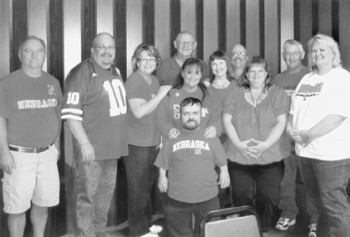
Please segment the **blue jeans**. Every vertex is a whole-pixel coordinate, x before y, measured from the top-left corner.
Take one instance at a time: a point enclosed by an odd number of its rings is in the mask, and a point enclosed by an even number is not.
[[[76,171],[76,188],[77,192],[76,205],[76,221],[77,227],[75,236],[84,236],[93,237],[105,227],[107,223],[107,216],[114,191],[116,182],[117,169],[118,159],[98,161],[93,161],[91,165],[81,162],[81,159],[78,159]]]
[[[302,157],[300,159],[303,178],[306,188],[307,194],[312,202],[313,202],[318,209],[319,213],[323,209],[328,220],[329,232],[329,237],[341,237],[350,236],[350,205],[346,189],[349,182],[350,174],[350,159],[347,159],[335,161],[324,161]]]
[[[164,208],[165,219],[169,236],[170,237],[198,237],[200,232],[200,226],[201,218],[210,211],[217,210],[220,208],[219,201],[218,196],[206,201],[198,203],[188,203],[182,202],[172,199],[168,197],[164,205],[163,210]],[[192,217],[195,217],[194,228],[193,227]]]
[[[299,159],[294,152],[293,152],[289,158],[284,159],[284,174],[283,178],[281,182],[281,188],[280,186],[281,192],[280,201],[278,206],[282,211],[281,216],[293,219],[296,217],[299,212],[300,207],[304,211],[306,211],[308,205],[313,205],[313,202],[307,202],[307,198],[304,183],[302,179],[301,179]],[[318,216],[314,217],[311,217],[311,223],[316,223],[318,219]],[[299,209],[298,206],[299,203]]]
[[[152,220],[153,213],[153,209],[151,197],[151,189],[156,185],[157,169],[153,164],[156,158],[157,154],[156,146],[145,147],[129,145],[129,156],[122,158],[126,169],[128,196],[128,216],[129,236],[139,236],[149,232],[149,228]]]

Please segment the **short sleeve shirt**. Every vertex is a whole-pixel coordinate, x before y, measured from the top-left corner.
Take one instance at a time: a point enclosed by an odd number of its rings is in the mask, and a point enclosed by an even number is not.
[[[64,102],[62,112],[62,119],[71,119],[81,121],[85,131],[91,143],[95,150],[96,160],[102,160],[115,159],[128,154],[126,112],[127,114],[126,93],[123,81],[119,71],[113,66],[108,71],[98,66],[92,59],[88,59],[73,68],[67,77],[64,96]]]

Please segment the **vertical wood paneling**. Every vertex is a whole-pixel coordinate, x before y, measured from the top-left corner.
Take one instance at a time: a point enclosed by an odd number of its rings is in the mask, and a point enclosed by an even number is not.
[[[299,41],[305,46],[307,53],[307,42],[312,36],[312,24],[306,24],[306,22],[313,22],[312,13],[313,15],[312,2],[313,1],[296,0],[298,8],[297,7],[297,12],[295,13],[295,17],[299,19],[295,27],[298,32],[298,38],[295,39]],[[304,65],[307,65],[307,56],[306,56],[303,61]]]
[[[346,0],[339,0],[339,42],[341,54],[341,58],[343,62],[343,65],[348,69],[350,69],[350,49],[349,45],[350,33],[349,14],[350,10],[350,1]]]
[[[0,33],[1,31],[0,38],[0,56],[1,54],[0,61],[0,78],[1,78],[10,72],[10,39],[11,21],[11,5],[12,1],[10,0],[4,0],[0,1]]]
[[[127,55],[127,51],[126,47],[127,43],[126,20],[126,0],[114,0],[114,22],[114,36],[116,40],[116,60],[115,58],[116,65],[119,69],[120,70],[124,80],[126,80],[127,76],[127,64],[126,59]]]
[[[282,47],[285,41],[289,39],[293,39],[294,37],[294,0],[285,0],[280,2],[281,6],[280,15],[281,19],[280,20],[280,42],[281,48],[280,52],[282,52]],[[286,69],[286,65],[282,57],[280,57],[280,61],[281,69],[280,71],[284,71]]]
[[[190,32],[194,35],[196,36],[196,12],[195,8],[196,4],[195,0],[181,0],[181,31],[186,31]]]
[[[142,11],[142,18],[143,28],[142,26],[143,34],[143,42],[145,42],[149,44],[154,45],[154,6],[155,0],[143,0]]]
[[[48,48],[47,53],[48,51],[47,60],[48,68],[48,72],[57,78],[60,82],[63,89],[64,73],[64,65],[63,50],[64,46],[63,41],[64,40],[63,35],[63,2],[55,0],[49,0],[49,17],[47,17],[48,21],[48,37],[47,42]]]
[[[203,23],[204,33],[203,41],[204,39],[204,49],[203,60],[208,63],[208,59],[211,53],[218,49],[218,7],[217,0],[203,0],[204,2],[204,11],[203,13],[204,19]]]
[[[173,42],[175,39],[177,35],[181,30],[181,4],[180,0],[170,0],[170,10],[171,8],[170,15],[170,42],[169,42],[171,46],[171,55],[174,55],[176,52]]]
[[[329,35],[333,34],[332,33],[332,1],[334,0],[318,0],[318,17],[318,32],[321,33]]]
[[[27,2],[27,12],[28,20],[27,18],[28,30],[28,34],[30,35],[34,35],[44,40],[47,45],[47,18],[48,0],[32,0]],[[44,62],[43,69],[45,71],[47,71],[47,61]]]
[[[240,4],[240,0],[226,0],[226,21],[227,19],[226,26],[226,36],[227,36],[226,40],[226,44],[227,52],[230,52],[232,48],[235,44],[242,44],[241,39],[241,17]]]
[[[82,23],[81,27],[82,35],[81,42],[82,40],[82,52],[81,52],[83,60],[89,58],[91,55],[91,48],[93,39],[96,35],[97,31],[96,26],[96,0],[84,0],[81,2],[82,14],[82,19],[81,23]]]
[[[218,49],[226,51],[226,37],[227,39],[226,32],[226,0],[218,0],[218,26],[217,24],[218,32]]]
[[[249,53],[249,55],[253,56],[256,55],[260,55],[260,33],[259,22],[260,24],[259,0],[247,0],[246,3],[246,47]]]
[[[10,66],[10,70],[11,72],[20,68],[21,66],[20,59],[19,61],[18,55],[18,51],[20,43],[26,38],[27,34],[27,1],[25,0],[12,0],[12,32],[11,43]]]
[[[264,37],[265,35],[264,46],[264,56],[266,60],[270,67],[271,71],[274,76],[278,71],[279,65],[279,61],[280,49],[279,44],[278,13],[278,0],[265,0],[264,5],[265,12],[264,17],[264,23],[266,27],[264,27],[265,32]]]
[[[203,21],[204,23],[203,14],[204,16],[203,9],[204,9],[203,4],[203,0],[196,0],[196,8],[195,6],[196,12],[196,37],[197,43],[196,56],[201,59],[203,59],[204,51],[203,49],[204,45],[204,39],[203,41],[204,36]]]
[[[64,0],[64,6],[63,10],[64,18],[64,72],[66,77],[71,69],[77,64],[81,61],[81,6],[81,0]]]
[[[127,39],[128,37],[127,44],[127,76],[129,76],[130,75],[132,71],[131,62],[132,55],[135,49],[142,41],[142,1],[138,0],[128,0],[127,3],[127,10],[126,8],[127,16]]]
[[[96,25],[97,33],[106,32],[107,32],[113,35],[113,12],[114,0],[104,0],[102,1],[96,1]]]
[[[174,40],[170,38],[170,2],[168,2],[172,0],[155,0],[155,45],[158,49],[160,52],[162,59],[164,59],[170,57],[170,51],[171,45],[174,44],[170,41]]]

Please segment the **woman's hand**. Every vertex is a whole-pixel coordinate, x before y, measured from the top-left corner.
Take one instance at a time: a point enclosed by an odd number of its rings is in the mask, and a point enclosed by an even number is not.
[[[216,137],[217,131],[215,126],[212,126],[208,127],[205,131],[204,137],[205,136],[207,138],[211,138]]]
[[[173,139],[179,136],[180,132],[179,130],[175,128],[171,128],[168,133],[168,137],[171,139]]]
[[[167,94],[172,88],[172,86],[170,85],[162,85],[164,86],[160,86],[160,87],[157,94],[162,98],[164,98]]]
[[[158,187],[160,191],[160,192],[165,193],[167,192],[168,186],[168,180],[166,176],[167,175],[159,175],[158,183]]]
[[[258,157],[255,150],[251,149],[250,146],[252,139],[247,139],[249,140],[241,141],[239,142],[237,146],[236,146],[243,156],[244,156],[248,159],[256,159]]]
[[[251,142],[247,145],[249,146],[248,150],[250,151],[250,155],[251,157],[256,159],[257,158],[265,151],[269,148],[265,141],[261,141],[253,139],[251,139]]]

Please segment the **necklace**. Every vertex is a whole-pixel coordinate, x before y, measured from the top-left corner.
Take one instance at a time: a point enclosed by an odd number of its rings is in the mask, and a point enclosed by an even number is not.
[[[249,91],[253,104],[254,107],[256,107],[258,102],[262,95],[264,90],[261,90],[261,91],[257,99],[255,101],[253,96],[250,89],[249,90]]]

